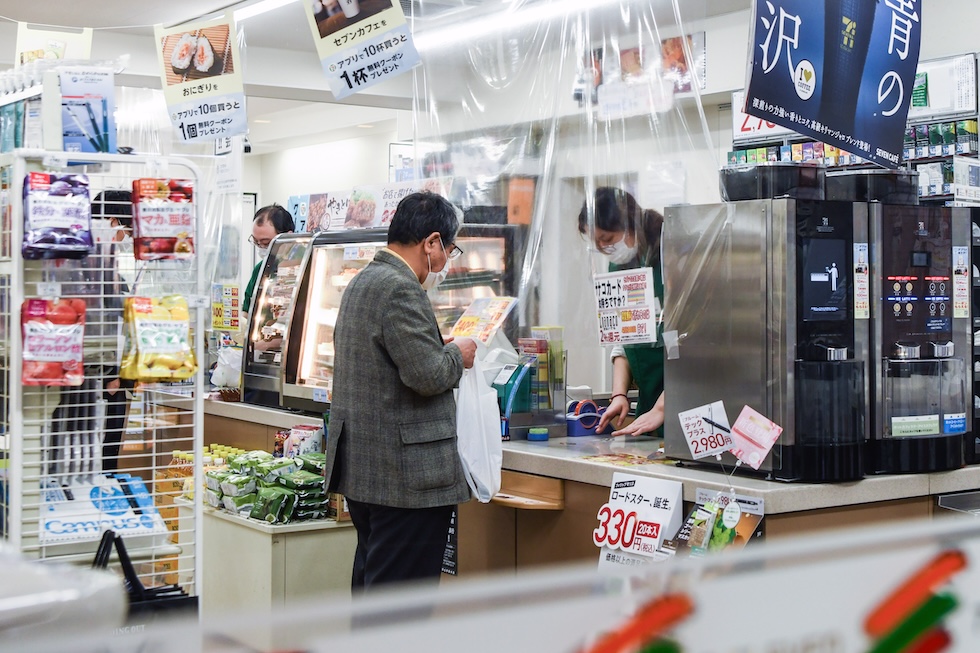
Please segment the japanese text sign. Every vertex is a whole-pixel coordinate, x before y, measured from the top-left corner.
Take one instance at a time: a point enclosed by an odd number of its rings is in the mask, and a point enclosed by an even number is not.
[[[641,268],[594,275],[594,281],[599,327],[600,344],[626,344],[655,342],[657,338],[657,324],[660,319],[660,307],[654,295],[653,285],[654,279],[652,268]]]
[[[199,141],[230,137],[247,132],[247,123],[240,57],[233,19],[229,16],[225,19],[192,24],[185,24],[169,29],[156,25],[155,31],[163,91],[172,123],[184,141]]]
[[[663,540],[673,537],[681,526],[683,487],[679,482],[634,475],[617,471],[614,476],[608,502],[601,507],[597,514],[598,526],[593,532],[593,542],[600,550],[599,570],[624,570],[645,564],[658,555],[658,551]]]
[[[401,5],[391,0],[340,0],[339,3],[309,3],[305,5],[309,24],[315,40],[322,67],[331,91],[336,99],[341,99],[408,71],[421,61],[414,45]]]
[[[698,459],[718,454],[729,450],[732,445],[731,431],[723,402],[717,402],[681,412],[678,416],[689,448],[694,459]]]
[[[847,0],[828,0],[818,3],[795,0],[755,0],[750,74],[744,110],[749,114],[786,127],[886,167],[897,168],[902,154],[903,139],[919,54],[921,11],[919,0],[884,0],[880,2],[851,2]]]
[[[731,450],[735,457],[757,471],[782,432],[782,427],[771,421],[757,411],[745,405],[731,429],[732,446]]]

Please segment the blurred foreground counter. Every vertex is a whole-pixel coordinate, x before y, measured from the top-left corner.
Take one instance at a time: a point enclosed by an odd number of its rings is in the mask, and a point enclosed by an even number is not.
[[[728,492],[730,487],[738,494],[764,500],[763,530],[767,538],[834,528],[952,514],[937,508],[937,496],[980,488],[980,466],[933,474],[877,476],[854,482],[835,484],[811,484],[776,482],[745,475],[729,476],[713,469],[678,465],[658,459],[659,439],[590,436],[552,439],[544,442],[514,441],[503,443],[503,481],[500,494],[488,505],[472,501],[459,507],[456,569],[460,575],[523,568],[536,565],[598,559],[598,552],[591,539],[599,508],[608,500],[613,473],[622,472],[682,482],[685,512],[693,502],[699,489]],[[319,419],[261,407],[205,401],[205,443],[222,442],[248,448],[272,450],[276,431],[300,423],[321,424]],[[349,572],[350,560],[333,559]]]

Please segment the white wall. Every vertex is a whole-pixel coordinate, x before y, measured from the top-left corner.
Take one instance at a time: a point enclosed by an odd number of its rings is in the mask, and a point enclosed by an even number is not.
[[[259,200],[263,205],[275,202],[285,204],[290,195],[349,189],[359,185],[385,183],[388,179],[388,145],[396,140],[396,132],[375,133],[361,138],[350,139],[291,149],[259,156],[260,188]]]

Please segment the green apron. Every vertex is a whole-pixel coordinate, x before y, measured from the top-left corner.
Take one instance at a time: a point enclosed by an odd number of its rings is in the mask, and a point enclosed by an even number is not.
[[[651,343],[625,345],[624,349],[634,383],[638,389],[638,398],[636,410],[637,416],[644,414],[653,408],[664,388],[664,351],[662,335],[663,324],[662,320],[657,326],[657,342]],[[610,272],[643,267],[653,267],[654,293],[663,307],[664,286],[661,266],[658,261],[654,264],[649,263],[651,257],[648,252],[633,263],[622,265],[609,264]],[[657,437],[663,437],[662,428],[654,432]]]

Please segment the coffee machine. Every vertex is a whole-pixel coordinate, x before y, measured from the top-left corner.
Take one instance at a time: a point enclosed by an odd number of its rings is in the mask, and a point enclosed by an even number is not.
[[[964,464],[964,438],[972,426],[971,320],[971,219],[967,209],[870,203],[872,276],[871,365],[874,403],[868,461],[868,473],[898,473],[931,472],[958,468]]]
[[[783,431],[760,471],[775,479],[818,482],[855,480],[864,476],[864,456],[869,427],[866,410],[869,387],[864,353],[868,346],[868,204],[791,198],[736,201],[717,205],[667,207],[662,237],[665,284],[665,389],[666,395],[665,454],[672,459],[694,461],[677,414],[721,399],[732,422],[746,404],[782,426]],[[736,461],[726,452],[719,463],[730,470]],[[718,465],[713,456],[697,462]]]

